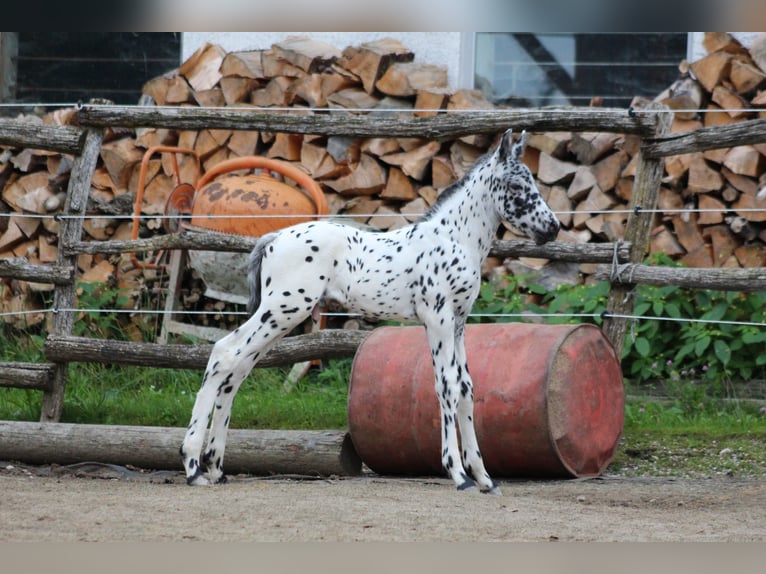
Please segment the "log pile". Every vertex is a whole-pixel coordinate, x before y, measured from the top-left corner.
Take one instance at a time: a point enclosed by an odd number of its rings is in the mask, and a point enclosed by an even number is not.
[[[200,156],[203,172],[230,157],[261,155],[296,163],[323,187],[332,213],[346,214],[375,227],[389,230],[414,220],[434,202],[440,191],[461,176],[494,142],[488,136],[470,136],[448,141],[407,138],[356,138],[226,130],[180,131],[164,129],[116,130],[109,130],[93,180],[89,214],[84,228],[90,240],[129,239],[132,223],[116,216],[131,214],[138,183],[138,167],[146,148],[157,145],[176,145],[194,150]],[[414,54],[396,40],[386,39],[340,49],[305,37],[292,37],[265,50],[226,53],[219,45],[204,45],[177,69],[146,83],[141,104],[183,106],[252,106],[287,109],[288,113],[360,113],[426,116],[453,110],[483,110],[495,107],[477,90],[449,90],[445,69],[417,62]],[[766,144],[728,148],[667,158],[659,208],[650,248],[694,267],[750,267],[766,265]],[[638,141],[635,137],[601,133],[552,133],[530,133],[525,160],[538,179],[539,187],[564,224],[559,239],[574,242],[605,242],[622,238],[637,160]],[[747,50],[726,33],[708,33],[705,37],[706,56],[696,62],[679,64],[680,78],[656,99],[675,109],[674,132],[766,116],[766,35]],[[58,222],[33,215],[53,215],[62,208],[72,157],[35,150],[0,148],[0,213],[11,214],[0,218],[0,257],[27,257],[32,262],[55,262]],[[83,280],[102,283],[127,291],[126,307],[137,306],[142,295],[161,293],[163,279],[154,271],[134,267],[128,257],[83,255],[79,262]],[[171,158],[162,155],[150,161],[142,208],[144,216],[161,215],[174,184]],[[53,286],[6,280],[0,281],[0,311],[34,307]],[[185,279],[184,304],[189,308],[220,311],[224,304],[205,300],[200,280],[193,273]],[[527,272],[545,267],[547,260],[525,259],[517,262],[489,260],[485,272]],[[74,110],[59,110],[41,118],[30,116],[28,121],[63,124],[76,122]],[[590,264],[569,265],[567,282],[583,281],[594,269]],[[160,218],[142,220],[141,236],[163,232]],[[194,161],[185,156],[179,160],[184,179],[192,180]],[[503,228],[498,238],[516,238],[515,230]],[[42,321],[42,315],[3,321]],[[634,108],[649,103],[636,98]],[[688,208],[704,211],[681,213]]]

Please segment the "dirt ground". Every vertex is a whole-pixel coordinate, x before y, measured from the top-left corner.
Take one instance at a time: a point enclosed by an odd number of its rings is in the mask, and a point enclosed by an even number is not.
[[[103,465],[76,465],[72,467],[26,467],[0,461],[0,541],[103,541],[220,541],[718,541],[739,542],[766,541],[766,480],[723,478],[707,479],[630,478],[609,476],[586,480],[501,481],[502,497],[457,492],[447,479],[382,477],[371,474],[350,478],[318,479],[234,476],[227,485],[193,488],[186,486],[179,472],[146,473]]]

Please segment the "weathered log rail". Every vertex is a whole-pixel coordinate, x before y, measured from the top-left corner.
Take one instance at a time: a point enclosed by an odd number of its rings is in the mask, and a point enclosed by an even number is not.
[[[636,283],[675,284],[701,288],[751,290],[764,288],[764,270],[658,268],[640,264],[647,247],[651,209],[656,200],[662,158],[672,155],[766,141],[766,120],[755,120],[726,126],[703,128],[684,134],[665,134],[669,113],[668,109],[645,109],[633,114],[626,110],[587,108],[546,108],[444,113],[418,118],[394,111],[329,111],[318,113],[225,108],[221,109],[116,106],[91,103],[77,108],[79,127],[33,125],[0,118],[0,144],[74,154],[76,159],[70,179],[59,242],[59,259],[55,265],[33,266],[22,258],[0,261],[0,276],[56,284],[54,331],[46,343],[46,356],[54,365],[33,366],[17,363],[0,363],[0,386],[17,386],[44,390],[43,422],[59,420],[69,361],[125,362],[131,364],[160,364],[169,368],[201,368],[210,348],[110,342],[72,337],[76,259],[81,254],[138,252],[189,249],[247,252],[252,248],[254,239],[214,234],[182,233],[132,241],[82,242],[82,220],[104,128],[111,127],[146,127],[180,129],[228,129],[362,137],[418,137],[438,140],[506,130],[601,132],[633,134],[641,137],[640,160],[635,179],[634,200],[643,209],[630,212],[625,240],[616,244],[572,244],[557,242],[539,247],[527,241],[495,241],[490,254],[497,257],[532,257],[605,264],[596,275],[614,281],[610,301],[622,303],[608,307],[625,314],[632,309],[632,299],[624,296]],[[348,338],[355,335],[328,333],[313,339],[299,337],[283,340],[260,365],[280,364],[337,353],[352,354],[359,342]],[[615,317],[606,332],[619,350],[624,339],[624,320]],[[330,348],[324,337],[345,337]]]
[[[127,342],[80,337],[50,335],[45,342],[45,357],[54,362],[90,362],[145,366],[178,369],[204,369],[212,349],[212,344],[166,344]],[[259,367],[285,366],[318,358],[330,359],[352,357],[370,332],[353,330],[324,330],[319,332],[283,338],[258,363]]]
[[[178,233],[134,240],[113,240],[105,242],[80,241],[64,246],[64,251],[69,255],[108,253],[138,253],[176,249],[239,252],[250,252],[258,239],[251,237],[207,232],[203,233],[183,231]],[[591,244],[579,244],[560,242],[538,245],[529,240],[494,240],[489,255],[500,258],[513,257],[534,257],[554,259],[575,262],[587,262],[598,263],[611,261],[615,256],[613,243]],[[630,243],[620,242],[617,248],[618,261],[627,261]]]
[[[673,285],[685,288],[698,289],[710,289],[724,291],[744,291],[749,292],[766,290],[766,268],[742,268],[720,269],[666,267],[649,266],[641,264],[624,264],[617,267],[598,266],[593,276],[597,280],[610,280],[614,284],[646,284],[658,286]]]
[[[377,110],[366,113],[352,110],[337,110],[315,114],[263,110],[244,107],[238,109],[229,107],[212,109],[181,107],[142,107],[86,105],[77,112],[80,125],[92,127],[149,127],[190,130],[215,129],[251,130],[370,138],[375,137],[413,137],[439,140],[477,134],[495,134],[511,127],[515,130],[546,131],[598,131],[633,134],[647,136],[654,134],[657,118],[655,114],[629,114],[628,110],[604,108],[546,108],[459,112],[445,113],[430,117],[409,117],[390,110]]]

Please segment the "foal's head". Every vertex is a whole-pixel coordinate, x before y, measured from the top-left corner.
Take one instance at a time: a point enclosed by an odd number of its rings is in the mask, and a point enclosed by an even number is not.
[[[491,189],[500,216],[530,237],[539,245],[555,239],[560,227],[559,222],[540,194],[530,169],[520,160],[526,144],[526,133],[522,132],[521,137],[517,143],[513,143],[510,129],[504,134],[498,147],[489,159],[492,176]]]

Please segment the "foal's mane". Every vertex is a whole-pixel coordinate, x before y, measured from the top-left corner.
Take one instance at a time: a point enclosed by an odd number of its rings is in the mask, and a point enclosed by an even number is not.
[[[440,211],[442,205],[452,196],[459,192],[463,185],[469,178],[471,174],[485,164],[489,158],[495,151],[495,146],[478,158],[465,174],[459,179],[447,186],[437,197],[433,205],[424,213],[420,219],[422,221],[426,221],[433,217],[436,213]]]

